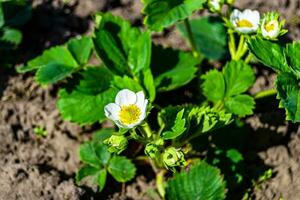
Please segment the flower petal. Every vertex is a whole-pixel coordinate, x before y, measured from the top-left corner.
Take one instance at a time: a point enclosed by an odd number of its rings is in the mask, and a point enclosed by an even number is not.
[[[135,104],[141,109],[142,109],[144,104],[145,98],[144,92],[143,91],[139,91],[141,92],[136,93],[136,98],[137,96],[136,103]]]
[[[106,117],[114,121],[118,120],[119,118],[119,113],[121,109],[119,105],[118,107],[118,105],[114,103],[109,103],[111,104],[106,105],[104,109]]]
[[[126,89],[122,89],[124,90],[119,91],[115,99],[116,104],[120,105],[118,106],[126,105],[135,104],[136,102],[137,97],[135,93],[133,91]]]

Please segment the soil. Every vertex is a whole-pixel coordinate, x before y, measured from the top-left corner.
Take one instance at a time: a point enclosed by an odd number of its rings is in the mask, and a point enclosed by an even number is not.
[[[47,199],[76,199],[132,199],[136,200],[151,199],[160,199],[153,193],[154,181],[142,170],[136,180],[127,184],[125,190],[118,184],[112,181],[108,181],[108,186],[102,194],[97,193],[95,188],[85,186],[79,187],[74,182],[74,175],[80,166],[78,158],[78,148],[80,144],[91,137],[94,127],[80,127],[74,124],[62,121],[56,106],[57,87],[43,88],[36,84],[31,76],[17,74],[11,69],[0,68],[0,157],[0,199],[7,199],[11,200],[20,199],[30,200]],[[278,103],[274,98],[270,101],[261,101],[257,103],[256,115],[245,119],[250,131],[251,139],[245,146],[247,169],[251,171],[258,167],[256,161],[259,160],[262,166],[272,168],[274,173],[272,178],[256,187],[251,195],[252,199],[263,200],[278,200],[282,197],[287,200],[300,200],[300,130],[297,125],[285,122],[283,111],[277,108]],[[70,0],[65,3],[61,0],[34,0],[33,19],[23,28],[24,40],[16,58],[16,64],[21,64],[41,53],[44,48],[64,43],[71,37],[81,34],[90,32],[93,25],[91,14],[100,11],[109,11],[126,18],[136,25],[142,25],[142,19],[140,12],[142,6],[139,0]],[[236,5],[240,8],[250,8],[262,11],[279,10],[287,20],[289,30],[288,39],[300,39],[300,4],[298,0],[279,0],[275,1],[257,0],[237,0]],[[154,36],[155,43],[176,48],[187,49],[187,46],[175,30],[172,28]],[[273,87],[275,76],[270,70],[256,66],[258,78],[250,92],[254,93],[261,90]],[[48,134],[45,138],[36,136],[33,130],[38,127],[45,129]],[[252,158],[254,154],[255,159],[247,159],[248,154]]]

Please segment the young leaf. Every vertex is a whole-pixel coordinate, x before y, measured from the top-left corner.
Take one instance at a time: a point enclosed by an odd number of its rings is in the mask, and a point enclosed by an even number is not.
[[[113,88],[110,88],[110,80],[112,75],[106,68],[102,67],[96,68],[90,68],[80,73],[82,79],[79,80],[79,84],[70,90],[69,88],[59,90],[59,99],[57,105],[64,119],[72,122],[76,122],[82,125],[94,123],[106,119],[104,112],[104,106],[114,101],[117,90]]]
[[[204,162],[199,162],[190,168],[189,172],[182,172],[176,175],[174,179],[168,181],[168,185],[166,189],[166,199],[169,200],[221,200],[225,199],[225,184],[219,170],[216,168],[211,166]]]
[[[171,131],[167,131],[162,134],[162,138],[166,140],[173,139],[174,139],[181,135],[186,129],[185,124],[186,124],[186,120],[183,118],[184,110],[183,108],[181,111],[177,113],[176,118],[174,122],[174,124],[171,129]]]
[[[255,38],[248,41],[248,48],[249,46],[251,52],[265,65],[272,68],[273,69],[278,72],[290,72],[290,69],[286,62],[284,52],[284,48],[278,44],[270,41],[268,40],[264,40],[258,37]]]
[[[211,70],[201,77],[204,79],[202,86],[204,96],[208,98],[207,99],[213,102],[216,102],[223,99],[225,95],[225,82],[224,77],[222,73],[216,70]]]
[[[223,58],[228,54],[227,49],[227,34],[226,29],[220,19],[215,17],[201,17],[201,18],[190,20],[191,29],[195,40],[197,50],[207,57],[209,59],[215,60],[219,60]],[[184,38],[188,39],[188,34],[185,27],[183,23],[181,23],[177,26]]]
[[[229,98],[225,100],[225,107],[229,112],[233,113],[242,117],[244,116],[253,114],[253,110],[255,106],[255,103],[254,98],[248,95],[238,95]]]
[[[240,94],[248,90],[253,84],[255,80],[255,76],[253,71],[251,67],[242,61],[232,61],[227,64],[223,70],[224,77],[226,85],[226,96],[228,97]]]
[[[287,62],[291,68],[293,73],[299,78],[300,78],[300,60],[299,56],[300,52],[300,42],[294,42],[290,44],[287,44],[285,51],[286,53],[286,58]]]
[[[155,85],[158,91],[168,91],[176,89],[190,82],[195,76],[197,70],[196,65],[199,64],[199,60],[192,55],[191,54],[173,50],[169,48],[170,49],[164,49],[158,46],[153,48],[153,52],[151,66],[152,71],[155,78]]]
[[[88,63],[89,60],[92,53],[93,46],[93,42],[91,38],[86,36],[81,38],[71,39],[67,44],[67,46],[69,50],[72,54],[73,56],[76,60],[79,65],[83,65],[87,63]]]
[[[286,118],[287,120],[291,120],[294,122],[300,122],[300,89],[298,83],[298,81],[294,75],[289,73],[282,73],[284,74],[280,74],[277,78],[276,84],[278,93],[278,97],[280,98],[280,106],[281,108],[285,108],[286,112]]]
[[[144,22],[151,30],[159,32],[175,23],[180,20],[182,20],[190,16],[195,11],[203,8],[203,4],[205,3],[205,0],[143,0],[144,5],[143,12],[146,16],[145,17]]]
[[[128,159],[126,157],[118,156],[114,156],[110,161],[109,163],[108,170],[111,175],[119,182],[125,182],[129,181],[133,178],[134,178],[136,172],[136,168],[132,162]]]

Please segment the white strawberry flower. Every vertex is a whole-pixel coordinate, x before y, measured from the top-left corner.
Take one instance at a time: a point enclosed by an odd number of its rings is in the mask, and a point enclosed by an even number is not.
[[[260,15],[258,11],[254,10],[247,9],[242,12],[236,9],[232,12],[232,13],[230,17],[230,21],[236,31],[245,34],[252,33],[256,32],[259,27],[260,19]]]
[[[124,90],[119,91],[115,99],[115,103],[110,103],[104,107],[106,117],[107,117],[113,121],[114,121],[117,126],[122,128],[129,129],[130,129],[138,125],[145,119],[148,101],[145,97],[143,91],[138,92],[136,93],[127,89],[122,89]]]
[[[286,33],[288,31],[282,28],[284,27],[285,21],[279,21],[279,17],[280,17],[279,13],[274,12],[270,12],[265,14],[261,24],[260,29],[261,34],[264,38],[273,40],[277,39],[277,37]]]

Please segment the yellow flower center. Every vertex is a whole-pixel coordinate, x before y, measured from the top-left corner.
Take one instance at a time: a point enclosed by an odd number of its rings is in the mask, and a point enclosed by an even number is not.
[[[276,25],[275,22],[270,22],[265,25],[265,29],[268,33],[269,32],[274,30]]]
[[[141,114],[141,111],[139,107],[134,104],[129,105],[123,106],[122,105],[119,115],[120,122],[125,125],[129,125],[137,122],[138,121]]]
[[[242,19],[237,22],[237,26],[243,28],[252,28],[253,26],[253,24],[249,21],[245,19]]]

